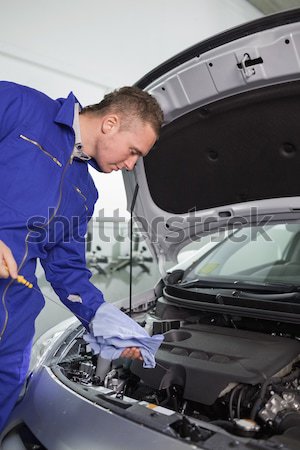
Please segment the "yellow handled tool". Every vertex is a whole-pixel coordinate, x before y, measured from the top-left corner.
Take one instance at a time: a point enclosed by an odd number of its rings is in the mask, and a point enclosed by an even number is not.
[[[33,288],[33,284],[29,282],[29,281],[24,278],[24,276],[20,275],[18,275],[16,281],[19,283],[24,285],[30,289]]]
[[[22,284],[30,289],[33,288],[33,284],[32,283],[25,279],[23,275],[18,275],[16,279],[17,282],[21,284]],[[8,268],[6,265],[5,267],[8,272]]]

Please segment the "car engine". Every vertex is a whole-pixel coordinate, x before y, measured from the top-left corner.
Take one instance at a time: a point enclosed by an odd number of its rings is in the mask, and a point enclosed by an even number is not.
[[[152,369],[144,369],[140,360],[131,361],[120,358],[112,363],[92,354],[82,335],[76,339],[68,353],[60,360],[59,364],[65,376],[74,383],[86,386],[103,386],[110,396],[113,391],[119,399],[125,397],[163,407],[181,414],[188,418],[198,419],[222,428],[233,435],[262,439],[281,434],[300,425],[300,343],[297,336],[278,325],[278,332],[268,332],[268,324],[235,318],[231,321],[221,316],[216,320],[217,315],[190,316],[190,312],[180,312],[180,318],[162,319],[150,313],[143,324],[154,332],[164,332],[165,338],[156,356],[156,367]]]

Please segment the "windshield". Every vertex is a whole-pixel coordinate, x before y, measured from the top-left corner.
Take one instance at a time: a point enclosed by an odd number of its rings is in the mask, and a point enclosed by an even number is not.
[[[287,283],[300,284],[300,224],[279,224],[255,227],[247,227],[235,230],[222,236],[215,234],[209,235],[210,241],[206,247],[202,246],[201,255],[198,259],[192,258],[195,262],[186,269],[182,282],[209,280],[246,281],[261,283]],[[193,248],[197,244],[200,249],[201,239]],[[208,250],[203,253],[204,248]]]

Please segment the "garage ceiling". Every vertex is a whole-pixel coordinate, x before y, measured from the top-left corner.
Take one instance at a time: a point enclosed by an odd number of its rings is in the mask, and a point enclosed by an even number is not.
[[[248,0],[249,4],[250,3],[266,15],[285,10],[299,7],[300,9],[300,0]]]

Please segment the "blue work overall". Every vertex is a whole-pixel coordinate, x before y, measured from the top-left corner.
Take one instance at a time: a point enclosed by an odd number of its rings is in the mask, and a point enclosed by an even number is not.
[[[0,82],[0,239],[11,249],[19,268],[19,272],[34,285],[34,289],[30,289],[10,279],[0,279],[0,430],[2,429],[17,399],[28,370],[35,319],[44,305],[44,299],[38,287],[35,275],[36,261],[39,258],[45,271],[46,277],[63,303],[76,315],[87,328],[97,309],[104,302],[102,293],[89,282],[91,272],[86,268],[84,235],[97,198],[97,192],[85,162],[71,158],[75,137],[73,127],[74,105],[77,101],[72,93],[65,99],[53,100],[38,91],[12,83]],[[68,300],[73,298],[81,301]]]

